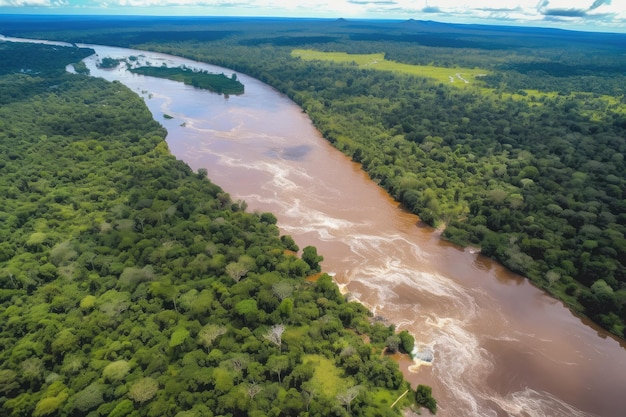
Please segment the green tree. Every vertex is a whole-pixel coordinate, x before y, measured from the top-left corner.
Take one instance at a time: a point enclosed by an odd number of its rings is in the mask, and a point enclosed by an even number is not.
[[[416,390],[416,400],[417,404],[429,410],[432,414],[436,414],[437,410],[437,404],[436,400],[432,396],[432,388],[428,386],[423,385],[419,384]]]
[[[94,382],[89,385],[84,389],[74,395],[74,407],[80,412],[85,413],[101,405],[104,401],[103,394],[104,396],[104,385]]]
[[[134,406],[132,400],[125,399],[115,405],[107,417],[124,417],[130,415],[134,410]]]
[[[282,381],[282,377],[287,370],[289,369],[290,365],[289,358],[284,355],[271,355],[268,360],[266,366],[272,374],[276,374],[280,384]]]
[[[131,366],[126,360],[120,360],[109,363],[103,370],[102,374],[105,379],[109,381],[120,381],[124,379],[130,370]]]
[[[183,327],[180,327],[175,329],[170,338],[169,347],[173,348],[177,347],[181,345],[186,341],[190,334],[189,330]]]
[[[316,248],[312,246],[308,246],[303,249],[302,260],[306,262],[313,271],[319,272],[321,269],[319,262],[323,261],[323,256],[318,255]]]
[[[399,337],[401,341],[401,346],[404,352],[410,354],[413,352],[414,346],[415,341],[413,336],[408,332],[408,331],[404,330],[399,333]]]

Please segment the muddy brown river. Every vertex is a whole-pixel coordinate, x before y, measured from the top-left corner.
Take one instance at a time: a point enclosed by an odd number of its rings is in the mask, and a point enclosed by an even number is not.
[[[416,337],[416,361],[399,360],[406,377],[414,384],[431,384],[442,416],[626,416],[626,352],[624,344],[572,314],[567,308],[525,280],[471,250],[459,248],[442,241],[436,231],[422,225],[417,217],[406,212],[351,161],[325,141],[299,107],[277,91],[243,74],[236,74],[245,87],[245,95],[225,97],[174,82],[129,74],[125,69],[99,70],[94,65],[99,58],[136,56],[155,65],[186,65],[231,75],[232,71],[162,54],[91,45],[99,54],[86,60],[92,75],[121,81],[143,97],[155,116],[169,131],[167,141],[172,152],[195,170],[206,167],[210,179],[237,199],[246,200],[250,210],[271,211],[277,216],[282,232],[293,236],[300,247],[313,244],[324,257],[323,269],[333,275],[340,288],[401,329],[407,329]]]

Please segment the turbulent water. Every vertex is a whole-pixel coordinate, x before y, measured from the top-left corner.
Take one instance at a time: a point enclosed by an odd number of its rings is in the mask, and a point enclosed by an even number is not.
[[[421,225],[418,218],[402,210],[353,163],[324,140],[301,109],[273,89],[243,74],[236,74],[245,87],[245,95],[225,97],[170,81],[129,74],[122,65],[114,70],[99,70],[95,65],[99,58],[136,56],[155,65],[185,65],[231,75],[232,71],[161,54],[90,45],[98,54],[85,60],[93,75],[120,81],[144,97],[154,116],[167,128],[170,150],[194,169],[206,168],[210,178],[237,199],[246,200],[250,210],[271,211],[277,215],[282,232],[292,235],[300,247],[313,244],[324,257],[323,269],[332,274],[342,289],[391,322],[415,335],[417,360],[398,359],[407,378],[415,385],[422,383],[432,385],[441,416],[623,416],[626,409],[626,351],[623,345],[600,330],[572,315],[563,305],[505,269],[470,250],[463,250],[441,241],[436,231]]]

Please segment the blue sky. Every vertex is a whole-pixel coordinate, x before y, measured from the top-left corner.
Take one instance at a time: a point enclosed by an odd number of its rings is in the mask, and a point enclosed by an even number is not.
[[[226,16],[264,16],[346,18],[413,19],[460,23],[478,23],[556,27],[580,30],[626,32],[626,0],[164,0],[14,0],[0,0],[0,13],[67,14],[96,14]]]

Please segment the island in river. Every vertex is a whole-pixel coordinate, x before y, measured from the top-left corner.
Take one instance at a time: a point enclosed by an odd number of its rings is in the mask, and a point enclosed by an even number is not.
[[[185,84],[204,89],[220,94],[229,95],[239,95],[244,93],[244,85],[237,80],[237,76],[233,73],[230,78],[223,74],[215,74],[204,71],[196,71],[190,68],[178,67],[172,68],[164,67],[140,66],[138,67],[131,67],[129,71],[136,74],[158,77],[181,82]]]

